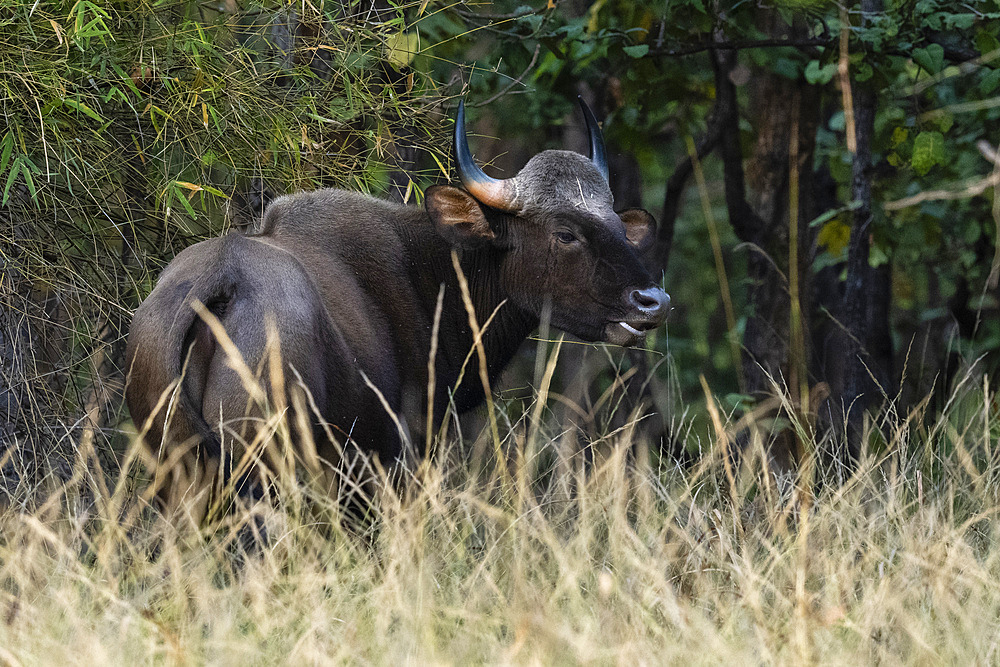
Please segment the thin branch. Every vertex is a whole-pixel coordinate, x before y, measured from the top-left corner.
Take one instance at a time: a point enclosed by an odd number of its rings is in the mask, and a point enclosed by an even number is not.
[[[529,9],[503,14],[481,14],[461,9],[455,9],[455,13],[466,19],[481,21],[499,21],[514,20],[534,15],[543,14],[552,9],[547,1],[546,4],[537,9]]]
[[[894,211],[917,205],[927,201],[956,200],[966,199],[980,195],[990,188],[1000,185],[1000,172],[995,171],[990,175],[983,178],[976,178],[970,179],[959,186],[961,188],[953,190],[947,189],[924,191],[912,196],[885,203],[883,207],[886,211]]]
[[[541,43],[537,43],[531,60],[523,72],[508,85],[491,97],[486,100],[470,106],[480,107],[485,106],[504,96],[516,86],[520,84],[524,78],[533,68],[537,61],[540,51]]]
[[[957,103],[922,113],[917,119],[922,122],[933,120],[943,117],[948,114],[969,113],[1000,107],[1000,96],[983,100],[975,100]]]
[[[797,40],[776,38],[769,39],[723,41],[707,41],[694,45],[681,48],[653,48],[648,52],[648,56],[684,56],[711,50],[743,50],[761,48],[768,48],[791,47],[806,50],[819,46],[830,47],[836,45],[836,40],[826,37],[818,37]]]
[[[747,201],[742,149],[740,143],[739,118],[739,108],[736,95],[736,89],[730,75],[736,64],[736,52],[729,49],[715,49],[713,53],[713,63],[715,72],[716,102],[721,128],[720,144],[723,164],[725,197],[730,222],[738,238],[742,241],[759,242],[758,235],[764,225],[757,213]]]
[[[985,67],[995,60],[1000,59],[1000,49],[996,49],[979,57],[959,64],[960,66],[958,70],[953,70],[948,68],[944,68],[937,74],[917,82],[913,85],[911,90],[904,90],[902,95],[909,96],[919,94],[928,88],[942,82],[947,79],[967,74],[981,67]]]
[[[798,39],[773,38],[767,39],[721,41],[712,41],[706,40],[692,45],[669,48],[652,47],[646,56],[659,56],[680,57],[704,52],[727,49],[736,51],[763,48],[775,48],[790,47],[799,49],[809,54],[815,54],[815,47],[831,48],[837,46],[839,39],[827,36]],[[983,59],[980,54],[973,49],[946,43],[936,36],[927,37],[927,42],[942,45],[945,58],[951,64],[959,65],[967,63],[975,63]],[[912,58],[912,51],[896,49],[887,49],[882,51],[883,55],[889,55]]]
[[[1000,188],[994,187],[992,213],[996,229],[995,244],[995,250],[990,272],[986,284],[990,289],[996,289],[1000,280]],[[992,176],[1000,181],[1000,157],[989,143],[984,140],[977,143],[980,151],[992,161],[994,166]]]
[[[842,8],[841,13],[842,28],[840,36],[840,49],[838,67],[842,97],[842,104],[845,118],[846,142],[849,151],[853,156],[857,151],[857,145],[854,115],[854,107],[849,68],[849,26],[847,10]]]
[[[677,217],[682,196],[693,170],[694,164],[691,155],[686,155],[677,164],[666,184],[662,213],[657,232],[655,259],[657,266],[665,270],[669,260]],[[695,155],[699,161],[704,159],[718,144],[724,124],[724,114],[719,112],[718,99],[710,116],[706,132],[695,143]]]

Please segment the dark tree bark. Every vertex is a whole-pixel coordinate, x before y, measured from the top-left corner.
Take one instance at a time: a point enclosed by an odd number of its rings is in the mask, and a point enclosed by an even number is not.
[[[891,304],[891,267],[888,263],[876,268],[870,267],[870,235],[875,213],[872,198],[873,167],[871,142],[874,135],[877,94],[871,86],[852,81],[857,149],[852,168],[852,199],[860,204],[854,212],[848,250],[847,271],[843,307],[846,338],[844,385],[840,393],[840,408],[846,412],[848,453],[853,460],[860,454],[864,412],[879,401],[881,391],[894,396],[891,339],[888,314]],[[883,10],[882,0],[861,0],[863,22]]]
[[[798,364],[792,364],[792,307],[789,282],[790,270],[798,271],[802,346],[807,347],[809,325],[808,310],[801,297],[808,294],[808,260],[812,243],[808,225],[812,204],[812,156],[814,152],[820,96],[818,89],[802,80],[793,80],[768,72],[754,72],[750,80],[750,117],[758,138],[749,158],[750,171],[744,173],[736,87],[731,77],[737,62],[737,52],[729,49],[713,50],[716,87],[716,112],[722,127],[719,143],[724,167],[725,197],[731,225],[748,253],[747,322],[743,340],[742,372],[747,393],[759,399],[773,395],[775,383],[798,400],[798,383],[807,383]],[[798,266],[789,268],[790,145],[796,144]],[[797,38],[805,34],[805,26],[786,27],[776,13],[762,14],[761,29],[779,38]],[[779,466],[790,468],[796,457],[793,439],[775,434],[772,455]],[[800,350],[803,360],[809,350]]]

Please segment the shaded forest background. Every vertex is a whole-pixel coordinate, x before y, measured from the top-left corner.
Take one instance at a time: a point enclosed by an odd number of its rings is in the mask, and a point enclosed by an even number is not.
[[[542,148],[584,149],[585,137],[574,99],[582,95],[603,122],[610,151],[612,187],[618,207],[645,206],[658,220],[657,242],[649,262],[663,277],[675,308],[666,330],[640,352],[574,345],[557,378],[568,420],[592,436],[632,409],[654,409],[659,417],[644,422],[651,448],[676,456],[676,425],[705,430],[708,386],[728,412],[757,415],[774,454],[790,463],[804,454],[787,417],[772,405],[776,384],[786,388],[809,427],[828,433],[832,460],[847,461],[863,447],[877,446],[897,415],[947,400],[955,377],[996,384],[1000,329],[1000,200],[995,193],[1000,180],[1000,3],[866,0],[848,5],[793,0],[772,3],[672,1],[406,2],[55,2],[11,0],[0,8],[0,352],[4,360],[0,388],[2,482],[8,495],[46,475],[68,476],[78,452],[112,458],[129,433],[122,397],[124,340],[132,312],[176,252],[197,240],[250,224],[275,194],[332,185],[418,203],[426,186],[449,179],[452,112],[462,96],[469,102],[476,156],[494,176],[511,175]],[[519,404],[517,368],[513,368],[505,403]],[[627,375],[648,381],[608,387]]]

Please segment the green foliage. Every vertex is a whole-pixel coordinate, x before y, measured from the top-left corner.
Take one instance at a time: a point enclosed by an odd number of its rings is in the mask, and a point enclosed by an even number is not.
[[[748,94],[756,76],[768,72],[823,88],[822,112],[809,122],[819,124],[815,166],[834,178],[839,207],[851,201],[852,162],[838,74],[842,20],[838,6],[828,3],[776,2],[781,25],[771,30],[754,3],[726,2],[711,9],[699,0],[645,3],[604,0],[529,12],[513,3],[494,3],[493,13],[522,15],[509,32],[495,31],[491,38],[503,46],[476,56],[483,75],[470,81],[473,97],[490,96],[527,68],[528,101],[518,96],[515,114],[505,114],[504,135],[542,131],[565,122],[580,81],[585,81],[604,107],[607,139],[614,149],[629,152],[639,160],[646,182],[645,201],[654,214],[662,204],[662,184],[685,153],[684,138],[704,134],[716,98],[707,43],[717,40],[738,46],[770,41],[797,25],[807,37],[800,46],[741,47],[739,100],[742,118],[752,117]],[[878,101],[874,135],[876,211],[870,232],[872,265],[892,263],[896,286],[907,284],[918,290],[902,299],[914,310],[901,318],[923,321],[942,317],[942,304],[966,281],[981,286],[989,266],[990,229],[989,196],[933,201],[884,213],[881,204],[943,187],[954,189],[987,176],[992,168],[976,147],[977,140],[994,141],[1000,126],[1000,111],[993,96],[1000,87],[1000,4],[992,0],[962,6],[943,0],[921,0],[913,3],[886,2],[884,11],[862,18],[856,6],[848,6],[849,34],[847,58],[853,87],[874,89]],[[734,379],[731,355],[722,353],[728,334],[718,324],[720,303],[712,259],[706,255],[705,223],[691,203],[682,206],[666,281],[676,307],[669,343],[692,399],[699,397],[698,372]],[[815,225],[816,252],[812,270],[844,266],[851,217],[843,214]],[[735,284],[736,312],[745,312],[740,281],[742,254],[732,250],[737,240],[729,234],[725,242]],[[740,129],[744,155],[760,139],[745,119]],[[914,330],[902,327],[898,344],[904,347]],[[909,280],[913,272],[933,275],[931,282]],[[718,184],[721,173],[708,159],[706,168]],[[527,67],[535,46],[540,48],[537,67]],[[991,296],[977,308],[997,309]],[[725,220],[725,209],[718,205],[716,219]]]
[[[6,7],[12,18],[0,32],[0,58],[6,70],[21,72],[2,89],[9,130],[1,145],[6,156],[15,144],[23,151],[2,162],[2,177],[15,182],[29,174],[44,173],[38,195],[30,197],[36,207],[52,207],[74,195],[76,208],[87,209],[80,197],[106,208],[115,191],[137,179],[156,210],[181,209],[190,219],[195,206],[219,224],[218,209],[240,178],[265,177],[290,190],[327,183],[371,187],[377,184],[358,175],[375,175],[386,161],[378,137],[397,130],[391,118],[419,118],[421,110],[413,100],[425,93],[426,78],[416,77],[400,95],[379,72],[380,61],[397,66],[412,58],[413,41],[388,24],[368,26],[334,21],[335,14],[299,17],[292,10],[247,8],[234,15],[185,2],[128,8],[80,0],[68,8],[58,3],[19,3]],[[312,43],[283,44],[282,31],[295,29],[284,24],[300,20],[325,26],[323,38]],[[142,163],[130,173],[120,167],[136,158]]]
[[[394,159],[391,142],[401,135],[428,152],[444,155],[439,116],[427,112],[438,99],[434,81],[418,71],[402,78],[394,72],[413,57],[414,40],[401,36],[399,20],[369,21],[332,2],[325,11],[282,3],[212,4],[183,1],[144,3],[80,0],[74,2],[14,0],[0,8],[0,102],[4,122],[0,132],[0,252],[16,281],[4,280],[3,307],[26,313],[33,331],[48,342],[31,377],[49,378],[50,399],[32,403],[40,411],[28,422],[76,424],[88,403],[98,425],[114,425],[122,413],[122,353],[130,312],[148,292],[156,275],[177,251],[195,241],[225,231],[240,214],[245,193],[263,185],[273,193],[335,185],[373,192],[383,191]],[[49,300],[46,308],[13,306],[17,298]]]
[[[749,93],[763,75],[775,74],[819,92],[816,116],[801,121],[817,131],[812,168],[833,180],[832,214],[809,227],[811,271],[843,268],[851,221],[852,158],[839,78],[841,11],[834,3],[791,1],[773,3],[774,13],[748,2],[598,0],[593,2],[398,3],[372,15],[357,2],[312,6],[257,2],[233,11],[229,4],[11,1],[0,12],[0,101],[6,124],[0,131],[0,206],[30,228],[29,233],[3,231],[4,255],[17,256],[33,289],[63,296],[75,320],[55,327],[90,332],[90,341],[53,364],[74,377],[108,376],[90,368],[96,351],[120,344],[130,311],[148,291],[157,272],[182,246],[229,228],[226,212],[241,187],[259,178],[277,192],[333,185],[373,192],[384,190],[396,145],[416,146],[428,171],[414,174],[410,197],[419,200],[421,186],[447,172],[447,98],[466,94],[473,122],[479,117],[474,105],[488,101],[497,134],[516,148],[566,147],[561,132],[571,121],[577,93],[594,93],[611,150],[634,156],[644,177],[644,205],[659,218],[664,184],[687,153],[686,139],[705,135],[717,99],[711,55],[712,41],[736,47],[740,144],[746,156],[760,140]],[[985,297],[970,306],[995,313],[995,296],[983,291],[996,241],[990,198],[992,191],[885,211],[880,205],[941,188],[955,191],[991,173],[976,144],[994,140],[1000,127],[1000,4],[993,0],[957,5],[946,0],[919,0],[908,3],[886,2],[884,11],[865,18],[849,5],[847,63],[853,88],[875,90],[878,101],[873,140],[876,208],[871,224],[872,263],[891,263],[896,300],[907,313],[894,312],[900,350],[914,331],[902,322],[943,322],[947,301],[968,284]],[[729,340],[740,337],[749,314],[745,268],[749,250],[724,223],[720,231],[736,316],[736,331],[728,331],[705,219],[689,192],[681,208],[665,280],[676,305],[669,336],[657,340],[657,352],[673,355],[686,397],[701,402],[701,373],[721,392],[739,392]],[[727,219],[718,154],[704,159],[713,218]],[[59,384],[61,395],[83,385],[63,414],[77,414],[97,380]],[[322,36],[300,36],[294,49],[283,48],[283,36],[295,22],[323,27]],[[965,341],[962,349],[996,353],[987,316],[975,342]],[[794,33],[793,44],[774,42]]]

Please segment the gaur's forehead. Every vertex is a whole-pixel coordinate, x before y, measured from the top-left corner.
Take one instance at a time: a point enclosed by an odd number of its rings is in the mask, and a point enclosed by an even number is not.
[[[561,210],[570,215],[575,209],[600,219],[613,215],[613,198],[608,184],[589,158],[571,151],[547,150],[534,156],[517,175],[517,198],[524,211],[550,211]]]

